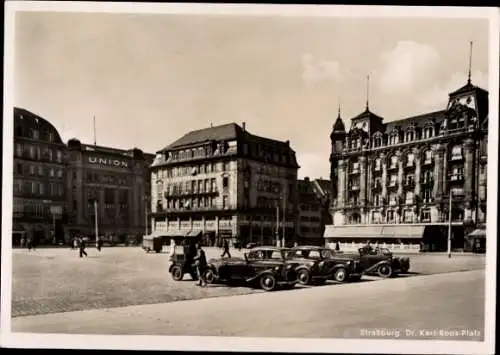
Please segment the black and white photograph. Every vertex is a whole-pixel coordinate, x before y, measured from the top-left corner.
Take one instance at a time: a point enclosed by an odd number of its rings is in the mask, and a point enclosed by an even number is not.
[[[425,7],[385,6],[7,1],[5,6],[4,93],[2,190],[2,276],[1,345],[8,348],[125,349],[307,353],[494,354],[495,345],[498,169],[499,9],[483,7]]]

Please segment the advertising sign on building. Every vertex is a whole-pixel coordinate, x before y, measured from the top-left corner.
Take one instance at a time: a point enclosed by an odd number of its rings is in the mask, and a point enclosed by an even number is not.
[[[88,159],[88,163],[90,164],[103,166],[108,167],[128,168],[129,166],[127,161],[122,159],[116,158],[105,157],[89,156]]]

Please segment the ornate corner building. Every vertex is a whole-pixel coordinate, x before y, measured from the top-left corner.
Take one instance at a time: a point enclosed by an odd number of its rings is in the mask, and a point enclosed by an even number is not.
[[[446,227],[449,221],[449,204],[451,196],[451,217],[453,228],[453,248],[464,248],[464,236],[474,228],[486,224],[486,198],[488,111],[488,92],[471,84],[470,79],[465,86],[449,94],[448,106],[444,110],[384,123],[382,118],[369,110],[368,105],[363,113],[351,119],[351,127],[347,132],[339,113],[331,134],[331,182],[332,196],[330,209],[334,227],[352,225],[360,226],[401,225],[426,227],[422,242],[435,250],[442,249],[446,244]],[[394,239],[405,239],[405,236],[393,235]],[[334,232],[329,239],[337,237]]]
[[[225,238],[243,243],[257,242],[264,244],[273,244],[284,235],[288,244],[295,235],[297,192],[297,171],[299,167],[297,163],[295,153],[288,142],[283,142],[253,135],[246,130],[244,123],[242,126],[232,123],[189,132],[171,144],[159,151],[151,167],[152,205],[152,224],[156,233],[172,237],[191,235],[202,235],[206,244],[213,245],[219,243]]]
[[[13,171],[13,223],[12,234],[14,246],[20,245],[22,238],[30,238],[35,245],[64,239],[63,226],[65,222],[66,200],[65,182],[67,161],[65,152],[66,148],[56,128],[49,122],[43,118],[27,110],[14,107],[14,148]]]

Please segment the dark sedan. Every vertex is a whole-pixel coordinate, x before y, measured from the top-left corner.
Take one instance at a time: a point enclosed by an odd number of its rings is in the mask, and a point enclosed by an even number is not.
[[[273,291],[280,288],[285,289],[293,288],[297,281],[297,277],[295,269],[296,264],[287,262],[283,249],[272,247],[256,247],[247,254],[245,253],[243,258],[222,258],[209,260],[207,268],[203,276],[209,285],[217,281],[226,283],[230,283],[236,281],[242,281],[248,284],[259,287],[266,291]]]
[[[297,246],[288,250],[287,255],[288,259],[300,262],[300,264],[296,269],[300,284],[306,285],[312,283],[321,284],[330,279],[339,282],[345,282],[352,279],[359,279],[360,276],[357,270],[357,259],[346,255],[338,255],[332,254],[331,250],[325,247],[313,246]]]

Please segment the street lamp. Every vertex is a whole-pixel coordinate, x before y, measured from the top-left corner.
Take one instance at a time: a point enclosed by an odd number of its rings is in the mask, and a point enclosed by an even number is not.
[[[447,246],[447,250],[448,258],[451,258],[451,243],[452,223],[452,196],[453,194],[451,189],[450,188],[449,195],[449,212],[448,210],[449,216],[448,231]]]
[[[95,233],[96,241],[97,241],[99,236],[98,223],[98,202],[97,198],[93,198],[95,199],[90,199],[90,202],[93,203],[94,209],[95,228]]]
[[[144,208],[145,206],[144,215],[145,213],[144,219],[145,217],[145,236],[148,235],[148,199],[146,196],[144,199],[145,204]]]

